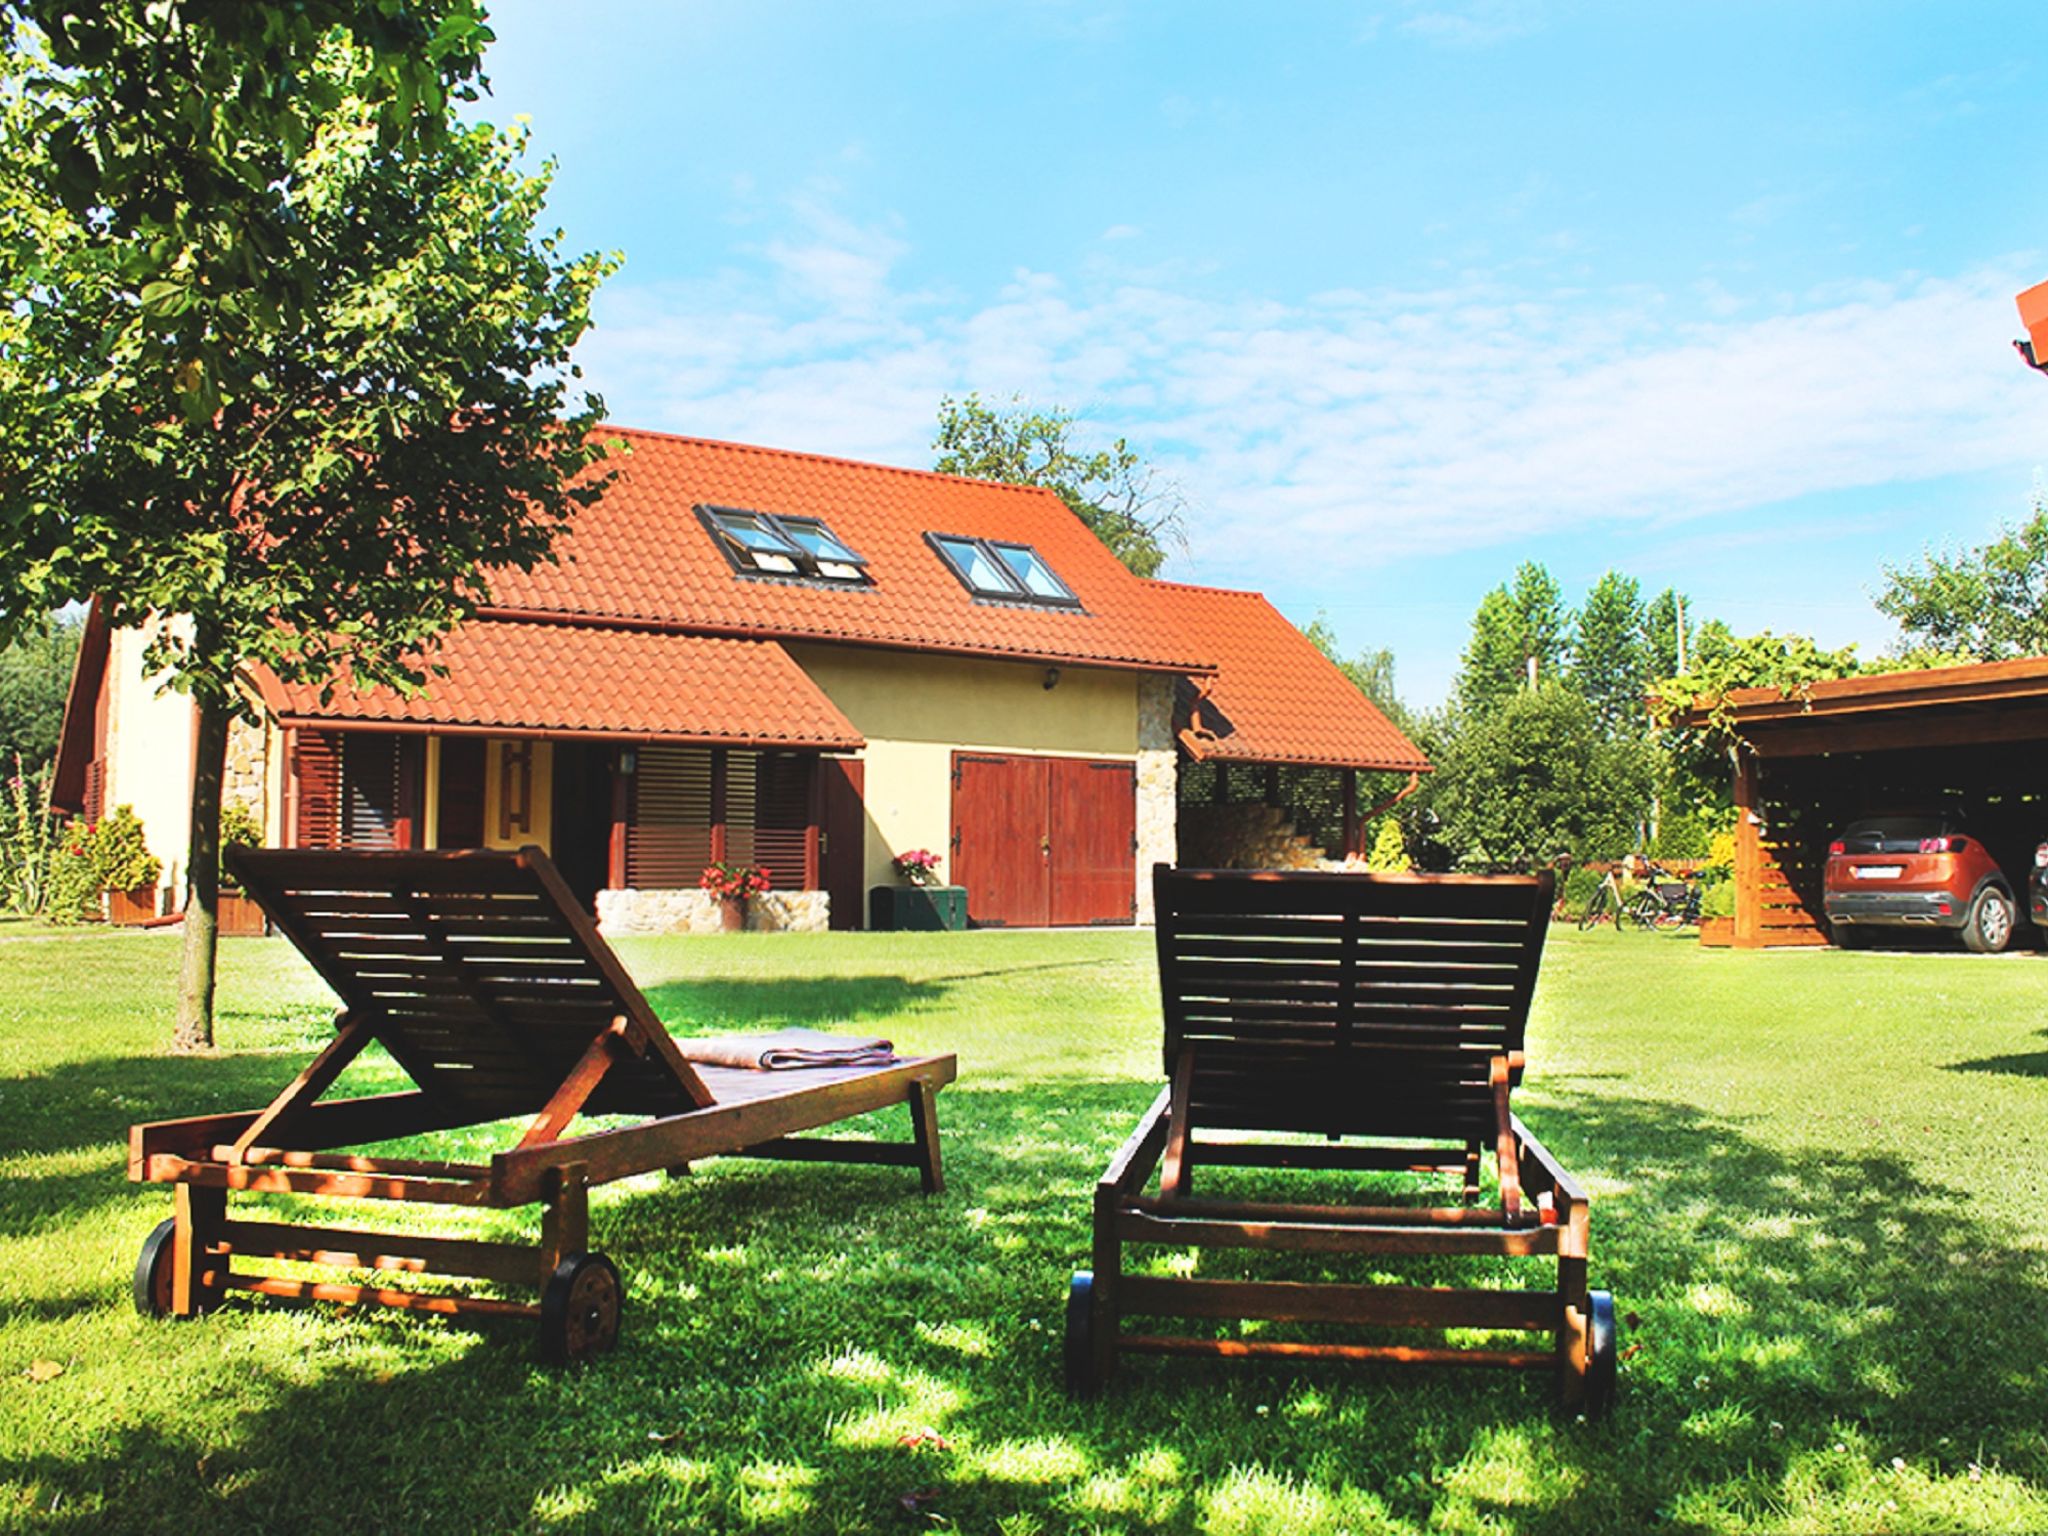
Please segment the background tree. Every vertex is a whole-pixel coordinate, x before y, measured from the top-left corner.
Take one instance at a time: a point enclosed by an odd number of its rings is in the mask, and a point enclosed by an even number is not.
[[[1645,604],[1643,614],[1643,646],[1646,682],[1675,675],[1686,670],[1695,646],[1694,635],[1698,626],[1693,604],[1686,595],[1667,587]]]
[[[1530,660],[1534,660],[1539,680],[1556,676],[1564,657],[1571,624],[1558,584],[1541,563],[1523,562],[1510,582],[1484,595],[1472,621],[1472,637],[1463,656],[1456,686],[1456,702],[1468,712],[1485,712],[1515,691],[1527,686]]]
[[[1904,649],[1942,653],[1954,659],[1994,660],[2048,654],[2048,505],[2037,490],[2031,518],[2016,527],[2004,527],[1999,538],[1974,549],[1951,554],[1926,553],[1915,567],[1884,567],[1884,587],[1874,600],[1878,610],[1899,623]]]
[[[419,686],[435,639],[489,598],[488,568],[533,566],[601,480],[571,481],[599,455],[589,436],[600,403],[571,397],[569,356],[608,261],[562,258],[556,239],[534,234],[549,176],[518,171],[524,139],[420,119],[447,112],[447,95],[407,89],[413,75],[330,29],[316,64],[292,54],[316,88],[280,98],[263,51],[209,53],[235,101],[266,103],[278,160],[269,209],[245,183],[231,180],[215,210],[211,160],[183,161],[165,146],[168,193],[199,211],[156,226],[146,204],[50,205],[38,193],[106,120],[105,102],[163,65],[141,57],[156,25],[175,45],[188,31],[179,6],[109,7],[125,26],[51,85],[18,66],[0,107],[0,272],[17,301],[0,353],[0,394],[8,428],[31,427],[37,454],[0,461],[0,610],[14,615],[97,594],[114,625],[155,624],[144,660],[196,703],[197,741],[177,1045],[210,1045],[220,790],[228,718],[244,705],[237,674],[254,661],[289,679]],[[205,254],[163,267],[151,228],[207,230],[210,208],[232,229],[264,228],[264,260],[233,278]],[[468,9],[368,2],[354,10],[382,16]],[[336,6],[250,7],[331,16]]]
[[[1644,698],[1648,667],[1644,628],[1645,611],[1637,581],[1610,570],[1593,585],[1579,608],[1572,641],[1569,675],[1571,684],[1586,698],[1604,735],[1642,735],[1649,727]]]
[[[960,399],[944,397],[939,405],[935,471],[1054,490],[1126,567],[1141,577],[1155,576],[1167,558],[1168,546],[1184,543],[1183,495],[1171,482],[1163,481],[1121,437],[1108,448],[1087,454],[1072,445],[1076,417],[1061,408],[1032,411],[1016,396],[1004,407],[991,408],[974,393]]]
[[[1465,863],[1535,867],[1568,850],[1581,859],[1616,858],[1639,845],[1642,808],[1649,802],[1655,770],[1651,747],[1641,739],[1608,739],[1591,704],[1562,681],[1552,679],[1508,696],[1492,713],[1463,721],[1460,728],[1437,743],[1429,807],[1442,821],[1441,837]]]
[[[14,639],[0,650],[0,771],[12,775],[17,758],[32,775],[48,766],[56,753],[68,688],[82,629],[78,615],[45,615],[41,623],[19,627]]]

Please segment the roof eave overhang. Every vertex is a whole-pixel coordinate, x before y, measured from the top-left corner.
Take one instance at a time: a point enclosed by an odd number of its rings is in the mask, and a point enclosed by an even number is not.
[[[659,744],[736,747],[763,750],[834,752],[859,751],[868,744],[862,736],[831,738],[789,738],[740,733],[694,733],[575,728],[500,722],[463,722],[408,719],[404,720],[300,712],[276,714],[279,725],[285,728],[491,737],[649,745]]]

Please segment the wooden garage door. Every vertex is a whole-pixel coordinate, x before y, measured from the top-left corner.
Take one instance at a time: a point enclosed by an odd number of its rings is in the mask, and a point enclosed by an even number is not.
[[[954,757],[951,872],[954,882],[966,887],[969,919],[981,926],[1124,924],[1134,920],[1135,771],[1130,763],[957,753]]]

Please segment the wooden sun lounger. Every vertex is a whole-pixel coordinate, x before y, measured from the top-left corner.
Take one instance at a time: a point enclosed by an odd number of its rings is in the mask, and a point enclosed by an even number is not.
[[[590,1249],[587,1190],[609,1181],[723,1154],[916,1166],[927,1194],[942,1188],[935,1094],[957,1075],[952,1054],[873,1066],[765,1072],[690,1064],[545,855],[533,847],[516,852],[237,851],[228,867],[343,1001],[334,1038],[265,1109],[138,1125],[130,1129],[130,1178],[174,1185],[174,1214],[145,1241],[135,1277],[136,1304],[149,1315],[195,1316],[231,1290],[453,1314],[538,1318],[549,1357],[576,1361],[613,1344],[622,1290],[612,1263]],[[540,1244],[360,1231],[256,1218],[227,1204],[230,1191],[484,1207],[544,1206]],[[479,1164],[380,1156],[340,1150],[509,1118],[527,1122],[516,1143]],[[539,1302],[359,1282],[289,1279],[236,1266],[238,1258],[293,1260],[342,1270],[459,1277],[539,1292]],[[320,1097],[373,1039],[415,1083],[412,1090],[330,1102]],[[897,1104],[908,1105],[913,1136],[907,1143],[804,1137],[800,1133]],[[571,1134],[578,1115],[638,1116],[633,1125]]]
[[[1158,958],[1165,1015],[1166,1087],[1104,1173],[1094,1194],[1093,1269],[1073,1276],[1067,1321],[1066,1368],[1070,1391],[1089,1396],[1107,1383],[1121,1353],[1480,1364],[1556,1371],[1564,1405],[1596,1417],[1610,1406],[1617,1373],[1612,1296],[1588,1289],[1588,1197],[1509,1108],[1524,1067],[1523,1036],[1553,897],[1552,877],[1464,877],[1178,871],[1155,868]],[[1555,1259],[1556,1287],[1531,1291],[1126,1274],[1126,1247],[1152,1244],[1181,1249],[1269,1249],[1330,1256],[1525,1255]],[[1460,1204],[1330,1204],[1197,1197],[1194,1176],[1202,1166],[1333,1171],[1404,1170],[1461,1176]],[[1460,1329],[1551,1334],[1548,1350],[1460,1347],[1446,1341],[1349,1343],[1289,1341],[1263,1326],[1237,1338],[1123,1330],[1132,1316],[1368,1327],[1427,1332]],[[1482,1160],[1492,1156],[1499,1200],[1480,1206]],[[1285,1144],[1244,1138],[1256,1132],[1308,1133],[1322,1142]]]

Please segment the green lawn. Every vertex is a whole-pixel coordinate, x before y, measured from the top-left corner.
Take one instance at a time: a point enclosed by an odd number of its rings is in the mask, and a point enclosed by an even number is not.
[[[1995,1530],[2048,1529],[2048,957],[1712,953],[1664,936],[1558,933],[1540,987],[1522,1114],[1595,1194],[1593,1271],[1628,1319],[1619,1410],[1600,1426],[1560,1421],[1546,1381],[1485,1373],[1132,1360],[1104,1401],[1077,1407],[1060,1392],[1060,1317],[1066,1276],[1086,1250],[1087,1188],[1156,1087],[1157,1025],[1148,939],[1135,933],[763,936],[621,943],[627,962],[678,1029],[789,1022],[877,1027],[906,1048],[957,1050],[962,1080],[940,1098],[950,1192],[926,1202],[906,1170],[730,1163],[608,1187],[594,1203],[595,1229],[631,1286],[622,1350],[578,1373],[540,1367],[529,1328],[237,1303],[198,1324],[144,1322],[127,1301],[135,1247],[170,1204],[166,1190],[123,1181],[123,1132],[133,1120],[257,1106],[284,1083],[327,1026],[320,988],[280,942],[225,944],[221,1057],[167,1057],[175,937],[80,932],[0,939],[0,1528],[88,1531],[556,1530],[977,1531]]]

